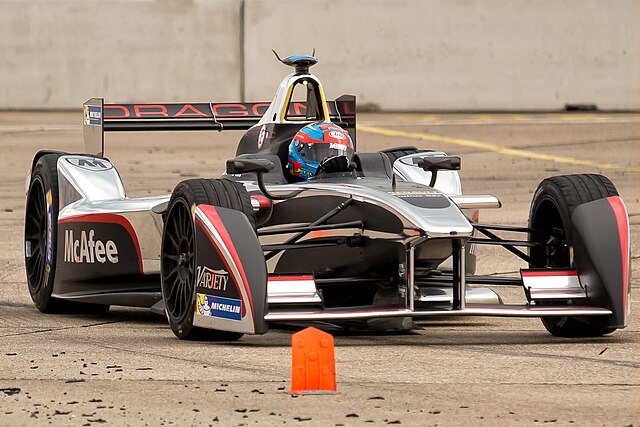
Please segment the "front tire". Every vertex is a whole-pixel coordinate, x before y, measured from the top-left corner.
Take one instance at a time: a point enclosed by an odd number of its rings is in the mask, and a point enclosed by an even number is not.
[[[255,218],[248,193],[242,184],[224,179],[193,179],[180,182],[173,191],[168,207],[163,231],[161,265],[161,285],[168,321],[173,332],[179,339],[202,339],[222,341],[239,340],[243,333],[230,332],[199,328],[193,325],[196,301],[195,286],[195,263],[196,255],[194,209],[199,203],[237,210],[246,216],[255,230]]]
[[[618,192],[612,182],[605,176],[594,174],[579,174],[575,175],[556,176],[546,179],[539,184],[532,201],[529,217],[529,228],[537,230],[542,234],[535,240],[544,244],[530,249],[529,254],[533,261],[532,267],[565,268],[573,268],[573,237],[571,233],[571,215],[575,208],[582,204],[611,196],[617,196]],[[562,337],[593,337],[605,335],[614,332],[616,328],[598,325],[598,317],[546,317],[541,319],[545,327],[552,335]]]

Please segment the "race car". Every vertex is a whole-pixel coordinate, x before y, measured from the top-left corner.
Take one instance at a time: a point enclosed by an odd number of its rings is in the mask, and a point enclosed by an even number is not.
[[[92,98],[83,105],[85,154],[39,151],[35,156],[28,176],[24,244],[28,289],[37,308],[43,312],[104,312],[112,305],[147,307],[166,316],[173,333],[180,339],[235,340],[246,334],[263,334],[276,323],[307,323],[393,329],[410,328],[413,319],[443,316],[490,316],[539,317],[551,335],[567,337],[600,336],[626,326],[629,316],[630,269],[629,226],[627,210],[614,185],[604,176],[592,174],[557,176],[542,180],[534,194],[526,227],[478,223],[478,210],[502,206],[494,195],[463,195],[459,174],[460,158],[438,151],[404,147],[369,153],[356,151],[356,98],[348,94],[327,102],[319,79],[309,71],[318,60],[312,55],[295,55],[280,60],[294,70],[282,80],[271,103],[237,103],[105,104],[102,98]],[[246,130],[238,145],[236,157],[227,161],[226,172],[219,178],[189,179],[178,183],[171,194],[141,198],[127,198],[117,169],[105,155],[105,132],[151,131]],[[318,174],[306,180],[295,180],[287,171],[288,148],[297,131],[311,123],[332,123],[348,130],[355,150],[349,170]],[[517,278],[475,275],[477,245],[499,245],[528,264]],[[502,285],[522,287],[526,304],[505,304],[494,288]],[[520,235],[519,239],[500,238],[501,232]],[[292,94],[302,92],[303,98],[296,101]]]

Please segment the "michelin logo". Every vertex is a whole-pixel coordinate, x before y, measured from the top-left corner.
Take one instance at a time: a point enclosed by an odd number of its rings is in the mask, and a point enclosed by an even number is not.
[[[197,294],[197,300],[196,311],[198,315],[215,317],[232,320],[240,321],[242,318],[242,303],[240,300],[204,294]]]

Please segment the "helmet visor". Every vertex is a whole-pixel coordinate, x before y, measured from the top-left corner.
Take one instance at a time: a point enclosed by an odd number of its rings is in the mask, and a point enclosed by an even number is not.
[[[306,162],[314,162],[319,163],[328,157],[337,156],[345,156],[351,161],[353,157],[354,153],[353,149],[345,145],[334,143],[325,143],[307,144],[298,142],[295,148]]]

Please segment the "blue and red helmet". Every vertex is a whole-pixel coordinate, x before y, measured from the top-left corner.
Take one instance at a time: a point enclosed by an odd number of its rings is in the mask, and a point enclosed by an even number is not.
[[[338,156],[345,156],[348,164],[353,158],[354,154],[354,148],[353,143],[348,133],[340,127],[332,123],[326,122],[317,122],[306,125],[298,131],[289,146],[287,170],[292,175],[296,177],[306,179],[316,175],[322,161],[328,158]]]

